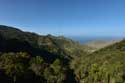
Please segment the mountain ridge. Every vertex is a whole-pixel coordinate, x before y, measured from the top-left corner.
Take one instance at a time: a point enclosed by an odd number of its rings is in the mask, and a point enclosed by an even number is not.
[[[20,41],[28,44],[34,48],[37,48],[42,50],[47,51],[52,54],[55,54],[57,57],[59,53],[61,56],[59,57],[63,57],[62,56],[68,59],[73,58],[73,56],[76,56],[78,54],[78,55],[82,53],[79,52],[85,52],[85,50],[81,48],[83,48],[84,47],[79,44],[79,43],[72,41],[74,40],[68,39],[66,38],[61,36],[57,37],[51,35],[41,36],[43,35],[38,35],[35,33],[25,32],[19,29],[17,29],[15,28],[2,25],[1,27],[0,25],[0,35],[1,39],[3,36],[4,40],[13,40],[17,41],[21,42]],[[73,54],[72,55],[72,56],[69,55]],[[4,45],[3,47],[5,47]],[[75,54],[76,52],[77,54]]]
[[[117,42],[112,43],[105,46],[98,49],[93,52],[90,51],[94,50],[91,47],[84,45],[78,43],[70,39],[68,39],[62,36],[57,37],[50,35],[51,34],[45,36],[39,35],[35,33],[25,32],[15,28],[13,28],[6,26],[0,26],[0,78],[0,82],[3,83],[20,83],[24,82],[37,83],[86,83],[121,83],[125,82],[125,52],[125,41],[124,39]],[[106,43],[104,42],[96,42],[96,45]]]

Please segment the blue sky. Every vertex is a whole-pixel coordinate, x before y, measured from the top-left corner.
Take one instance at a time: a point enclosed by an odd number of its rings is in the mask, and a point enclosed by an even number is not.
[[[30,31],[35,32],[41,34],[51,34],[56,35],[75,36],[123,36],[124,38],[125,34],[125,0],[0,0],[0,23],[1,25],[5,25],[14,26],[26,31]]]

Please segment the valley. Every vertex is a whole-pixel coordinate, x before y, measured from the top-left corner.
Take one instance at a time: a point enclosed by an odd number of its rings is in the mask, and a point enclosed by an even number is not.
[[[0,83],[23,83],[21,82],[28,83],[124,83],[125,81],[125,40],[123,39],[114,40],[110,41],[100,41],[102,40],[89,42],[85,44],[82,44],[62,36],[45,35],[45,36],[37,34],[37,33],[30,32],[26,32],[16,28],[8,26],[2,25],[0,25]]]

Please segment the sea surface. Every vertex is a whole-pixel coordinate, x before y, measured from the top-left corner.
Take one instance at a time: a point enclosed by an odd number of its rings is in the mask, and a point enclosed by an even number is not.
[[[103,41],[107,41],[114,40],[123,39],[123,37],[103,37],[105,36],[99,37],[91,37],[93,36],[88,37],[74,36],[70,36],[69,38],[82,44],[83,44],[94,41],[99,41],[97,40],[101,41],[99,40]]]

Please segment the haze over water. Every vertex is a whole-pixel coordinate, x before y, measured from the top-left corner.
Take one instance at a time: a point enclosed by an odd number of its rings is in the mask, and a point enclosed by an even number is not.
[[[82,44],[88,43],[94,41],[101,41],[99,40],[104,41],[109,41],[122,39],[125,37],[117,37],[103,36],[98,37],[100,36],[69,36],[71,37],[67,37],[75,41],[77,41]]]

